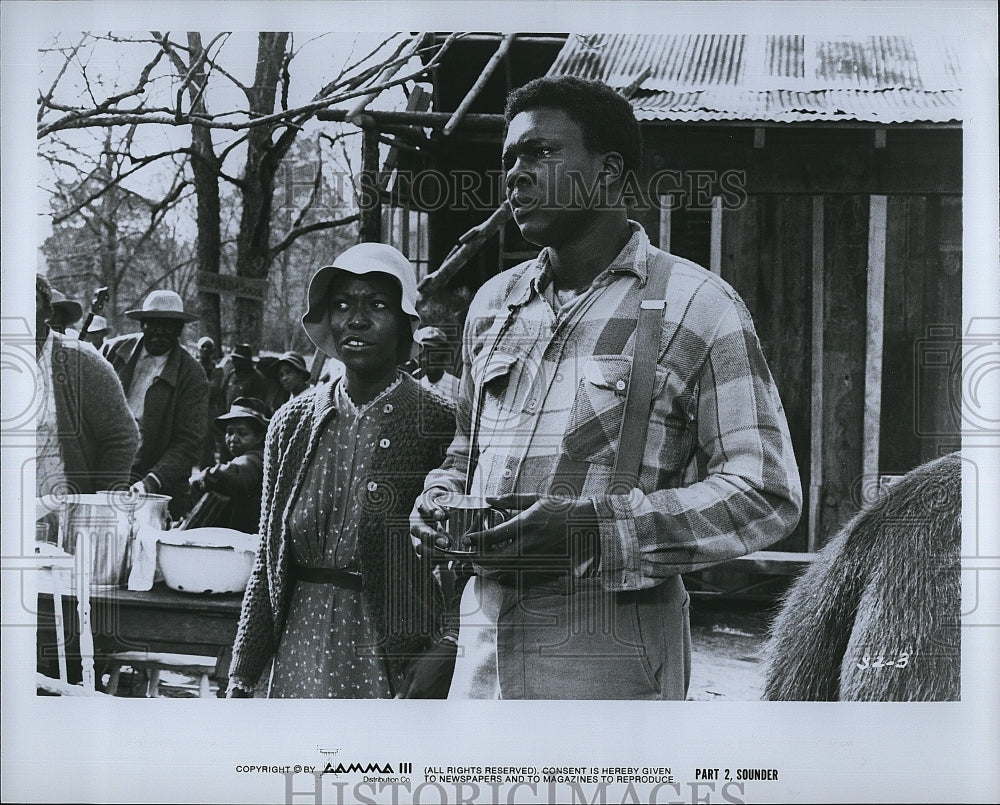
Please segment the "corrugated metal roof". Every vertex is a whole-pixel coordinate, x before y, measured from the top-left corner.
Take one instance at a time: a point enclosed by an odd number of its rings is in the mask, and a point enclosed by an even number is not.
[[[548,73],[599,79],[617,88],[626,88],[647,66],[653,70],[631,99],[638,117],[643,120],[796,122],[801,121],[852,121],[886,123],[927,122],[955,122],[961,120],[960,68],[956,43],[943,39],[890,36],[724,35],[706,34],[648,35],[635,34],[571,35]]]

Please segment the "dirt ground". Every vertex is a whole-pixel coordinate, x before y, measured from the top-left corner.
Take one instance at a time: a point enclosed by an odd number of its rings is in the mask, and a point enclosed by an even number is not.
[[[693,598],[691,607],[692,663],[688,700],[699,701],[721,700],[734,701],[752,701],[761,699],[763,680],[761,655],[766,639],[768,623],[774,612],[770,604],[720,600],[701,600]]]
[[[724,599],[704,598],[694,595],[691,608],[692,650],[692,672],[687,700],[698,701],[752,701],[760,699],[763,686],[761,654],[766,639],[767,625],[773,611],[768,603]],[[197,695],[197,686],[193,678],[164,671],[161,677],[160,695],[166,697],[192,697]],[[128,674],[124,673],[118,696],[141,696],[145,693],[140,683],[130,688]],[[217,686],[213,681],[210,694],[216,695]]]

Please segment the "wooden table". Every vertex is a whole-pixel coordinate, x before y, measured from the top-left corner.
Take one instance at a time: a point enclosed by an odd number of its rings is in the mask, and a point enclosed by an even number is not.
[[[219,658],[215,679],[226,680],[243,597],[243,593],[223,594],[200,594],[177,592],[161,582],[148,591],[140,592],[123,589],[94,590],[91,595],[91,627],[95,638],[98,662],[103,651],[145,651],[208,655]],[[67,623],[75,622],[75,596],[67,595],[64,599]],[[41,594],[39,614],[52,611],[51,596]]]

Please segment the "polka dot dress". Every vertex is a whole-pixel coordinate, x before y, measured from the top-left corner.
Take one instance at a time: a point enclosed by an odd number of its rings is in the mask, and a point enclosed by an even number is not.
[[[377,651],[377,636],[366,609],[363,592],[346,589],[331,584],[296,581],[283,635],[276,651],[269,696],[279,698],[388,698],[393,695],[382,658]],[[399,380],[359,410],[338,382],[332,391],[337,412],[325,429],[289,519],[293,559],[297,565],[360,571],[358,532],[363,486],[386,408],[381,401],[398,384]]]

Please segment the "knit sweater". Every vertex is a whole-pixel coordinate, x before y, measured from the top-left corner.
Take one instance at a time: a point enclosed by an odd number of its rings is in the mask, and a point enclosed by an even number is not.
[[[428,648],[440,633],[444,606],[430,567],[421,561],[410,542],[408,522],[411,509],[428,471],[439,465],[455,431],[454,412],[441,398],[422,389],[412,378],[403,374],[401,382],[381,402],[385,414],[379,434],[379,444],[366,478],[356,480],[355,486],[364,496],[358,534],[364,599],[392,677],[400,679],[409,661]],[[286,403],[272,419],[265,443],[260,546],[244,599],[229,672],[235,684],[254,686],[281,637],[294,584],[291,575],[291,539],[286,525],[312,461],[324,458],[315,454],[320,435],[335,412],[332,382],[320,384]]]
[[[53,333],[52,360],[52,384],[59,440],[67,481],[73,491],[88,493],[108,489],[128,481],[139,438],[135,421],[128,408],[121,385],[113,370],[91,345]]]

